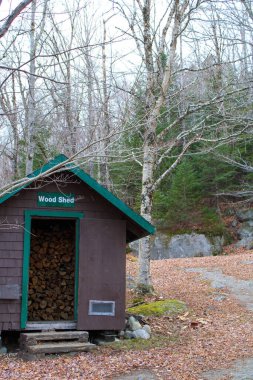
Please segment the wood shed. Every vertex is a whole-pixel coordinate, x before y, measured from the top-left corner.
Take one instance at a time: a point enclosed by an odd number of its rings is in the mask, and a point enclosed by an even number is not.
[[[66,163],[67,157],[61,154],[28,177],[32,180],[0,198],[0,330],[40,330],[47,329],[92,330],[118,330],[124,327],[125,315],[125,249],[127,243],[154,233],[154,227],[82,170]],[[51,170],[56,168],[63,164],[59,170],[50,175]],[[42,173],[46,174],[41,180],[36,177]]]

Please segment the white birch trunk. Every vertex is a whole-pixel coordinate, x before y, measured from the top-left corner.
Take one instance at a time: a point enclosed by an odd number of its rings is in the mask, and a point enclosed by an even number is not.
[[[175,0],[171,16],[174,15],[174,23],[173,25],[169,56],[169,61],[162,74],[162,82],[160,86],[159,82],[160,76],[155,74],[153,53],[152,48],[152,37],[150,21],[150,16],[151,4],[150,0],[144,1],[143,13],[144,37],[145,65],[147,70],[146,91],[146,108],[147,112],[146,129],[144,137],[143,160],[142,182],[141,205],[141,215],[150,222],[152,222],[152,202],[154,189],[154,179],[156,160],[156,132],[158,120],[161,108],[164,104],[171,81],[172,69],[175,60],[177,41],[180,33],[180,20],[179,1]],[[146,285],[148,291],[151,285],[150,265],[151,243],[151,236],[141,239],[139,246],[139,265],[138,286],[143,289]],[[164,34],[165,36],[168,29],[165,26]]]
[[[148,143],[144,147],[144,159],[142,177],[142,183],[141,206],[141,215],[151,223],[152,221],[151,216],[153,191],[152,186],[154,179],[153,180],[154,170],[154,158],[151,149]],[[139,285],[151,286],[150,265],[151,236],[143,238],[139,241],[139,276],[138,281]]]

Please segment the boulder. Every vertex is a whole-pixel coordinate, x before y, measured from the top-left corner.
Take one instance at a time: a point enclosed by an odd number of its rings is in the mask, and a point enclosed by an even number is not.
[[[149,325],[147,324],[142,325],[133,315],[130,315],[127,320],[126,323],[126,329],[121,331],[118,336],[119,336],[119,338],[131,339],[135,338],[136,339],[150,339],[151,335],[151,329]]]
[[[151,249],[151,259],[155,260],[172,258],[193,257],[197,256],[198,257],[215,255],[221,253],[224,242],[224,238],[219,236],[208,238],[203,234],[195,234],[197,233],[175,235],[171,237],[159,231],[158,231],[153,241]],[[135,254],[138,254],[138,246],[135,242],[135,244],[131,244],[131,248]]]
[[[253,239],[253,220],[249,220],[247,221],[242,223],[239,229],[238,230],[238,237],[241,239],[247,238],[251,238]]]
[[[236,247],[241,248],[241,247],[249,250],[253,249],[253,237],[246,237],[238,241],[235,245]]]
[[[134,332],[129,330],[126,330],[124,334],[124,338],[127,339],[132,339],[136,336],[134,336]]]
[[[253,209],[248,209],[246,210],[237,210],[236,213],[237,219],[241,222],[245,222],[251,220],[253,220]]]
[[[134,338],[145,339],[150,339],[150,335],[145,329],[141,328],[140,329],[133,331],[133,334]]]
[[[130,330],[133,331],[137,330],[142,328],[141,324],[132,316],[131,315],[128,321],[129,327],[130,325]]]
[[[195,257],[212,256],[212,246],[206,237],[202,234],[198,234],[192,233],[194,234],[188,234],[176,235],[171,238],[170,243],[168,249],[169,257],[173,258],[184,257],[192,257],[197,256]]]
[[[143,327],[144,330],[150,335],[151,335],[151,329],[149,325],[147,324],[146,323]]]

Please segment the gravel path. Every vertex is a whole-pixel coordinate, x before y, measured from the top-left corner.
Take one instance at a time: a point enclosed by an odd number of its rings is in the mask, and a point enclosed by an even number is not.
[[[219,289],[223,289],[230,292],[233,296],[239,300],[241,304],[245,306],[249,311],[253,311],[253,280],[241,280],[237,279],[232,276],[224,275],[220,269],[193,268],[187,268],[186,271],[196,273],[200,273],[202,278],[211,281],[212,288]],[[204,380],[221,380],[228,377],[232,380],[253,380],[253,358],[248,358],[248,359],[236,361],[229,369],[224,369],[205,372],[202,375]],[[217,295],[216,300],[221,301],[227,297],[223,295]],[[249,265],[253,264],[253,261],[244,261],[243,264]]]
[[[228,289],[232,295],[240,301],[249,311],[253,311],[253,280],[240,280],[235,278],[231,276],[224,275],[220,269],[212,269],[212,270],[204,268],[188,268],[187,271],[200,273],[203,278],[210,281],[213,288],[220,289]]]
[[[208,380],[220,380],[224,379],[225,376],[229,376],[231,380],[252,380],[253,378],[253,359],[246,359],[244,360],[240,360],[236,361],[232,367],[228,369],[224,370],[208,371],[210,372],[203,373],[203,379]]]

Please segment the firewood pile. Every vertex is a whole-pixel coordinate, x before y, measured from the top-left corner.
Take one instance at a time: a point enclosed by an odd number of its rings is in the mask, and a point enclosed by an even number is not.
[[[74,320],[74,291],[75,269],[75,232],[73,224],[59,223],[54,222],[54,224],[41,227],[38,224],[32,229],[29,280],[28,317],[28,321],[35,321]]]

